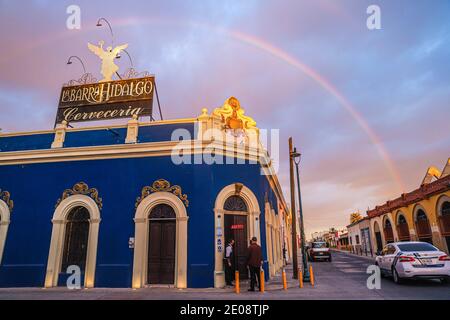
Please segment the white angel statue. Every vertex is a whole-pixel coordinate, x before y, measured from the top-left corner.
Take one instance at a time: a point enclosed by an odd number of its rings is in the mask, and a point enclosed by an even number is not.
[[[99,47],[88,43],[88,48],[102,60],[101,73],[104,78],[98,82],[103,82],[112,81],[112,76],[120,69],[114,62],[114,60],[120,52],[128,47],[128,44],[124,44],[113,49],[110,45],[106,50],[103,49],[104,41],[99,41]]]

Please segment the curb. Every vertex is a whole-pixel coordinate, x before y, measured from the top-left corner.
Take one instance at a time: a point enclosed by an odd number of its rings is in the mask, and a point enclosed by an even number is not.
[[[365,256],[358,255],[347,251],[335,249],[332,248],[331,251],[337,252],[345,254],[349,256],[357,257],[362,258],[373,262],[377,259],[375,257]]]

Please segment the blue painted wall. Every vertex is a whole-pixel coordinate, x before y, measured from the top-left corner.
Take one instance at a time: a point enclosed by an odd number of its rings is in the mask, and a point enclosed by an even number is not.
[[[67,131],[64,144],[64,148],[73,147],[99,146],[124,144],[127,131],[125,126],[120,128],[84,130],[80,131]],[[0,152],[24,151],[29,150],[39,150],[50,149],[54,138],[54,133],[45,133],[43,134],[37,134],[13,136],[0,137]],[[195,127],[194,123],[181,123],[180,124],[148,125],[139,127],[139,133],[138,142],[142,143],[164,141],[170,141],[172,133],[175,129],[185,129],[194,138]]]
[[[242,183],[252,190],[258,199],[261,212],[261,243],[265,260],[267,260],[266,253],[264,206],[265,193],[273,208],[277,208],[276,197],[270,187],[266,177],[260,174],[260,166],[255,164],[223,165],[174,165],[170,157],[141,158],[97,160],[19,165],[0,166],[0,189],[10,191],[15,206],[11,218],[0,273],[0,287],[42,287],[44,282],[52,229],[51,220],[55,209],[55,205],[65,189],[72,188],[77,182],[85,182],[91,187],[97,189],[103,201],[99,237],[95,287],[131,287],[133,263],[133,249],[128,248],[128,238],[134,237],[135,227],[133,219],[135,214],[135,202],[143,187],[150,185],[156,180],[165,179],[180,186],[189,199],[188,216],[188,287],[212,287],[214,283],[214,203],[219,192],[227,185],[238,182]],[[73,137],[68,137],[67,144],[71,146],[86,145],[90,139],[98,144],[98,136],[109,136],[109,144],[114,144],[110,132],[93,132],[87,131]],[[150,141],[153,134],[151,126],[140,132],[140,140]],[[39,135],[35,141],[28,136],[27,146],[41,144],[45,139]],[[188,131],[193,132],[193,124],[184,126]],[[168,137],[166,133],[159,133],[160,138]],[[118,130],[124,140],[125,132]],[[264,267],[267,275],[269,270],[266,263]],[[21,145],[17,142],[16,150]]]

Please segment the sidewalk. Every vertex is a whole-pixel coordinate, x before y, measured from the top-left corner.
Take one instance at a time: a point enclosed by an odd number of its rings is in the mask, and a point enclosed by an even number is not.
[[[348,251],[335,248],[332,248],[329,250],[345,254],[351,256],[357,257],[369,260],[370,261],[374,262],[376,258],[374,257],[362,255],[355,254]]]

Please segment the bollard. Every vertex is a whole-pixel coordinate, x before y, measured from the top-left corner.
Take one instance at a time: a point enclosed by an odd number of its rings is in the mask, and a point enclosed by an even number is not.
[[[263,293],[265,292],[265,284],[264,269],[261,268],[260,275],[260,292]]]
[[[310,278],[311,286],[314,287],[315,283],[315,279],[314,277],[313,268],[311,264],[310,267]]]
[[[283,289],[286,290],[287,290],[287,286],[286,273],[284,268],[283,267],[282,275],[283,285]]]
[[[299,277],[299,287],[302,288],[303,288],[303,273],[299,267],[299,273],[298,271]]]
[[[236,294],[239,294],[240,292],[240,286],[239,271],[236,271],[235,274],[235,290]]]

